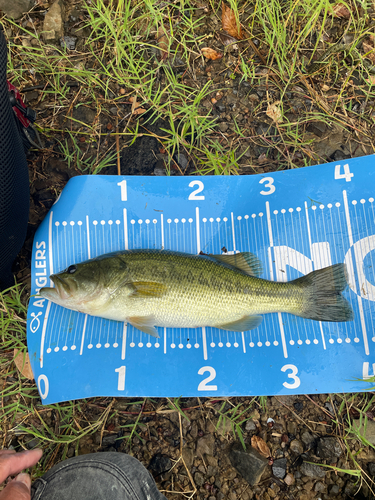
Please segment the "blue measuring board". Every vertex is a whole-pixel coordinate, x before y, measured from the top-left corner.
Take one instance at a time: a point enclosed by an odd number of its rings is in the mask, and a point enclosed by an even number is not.
[[[368,387],[357,378],[368,378],[374,374],[375,364],[375,155],[342,162],[273,173],[248,176],[197,177],[83,176],[71,179],[37,231],[34,242],[32,270],[32,293],[36,294],[42,286],[53,286],[49,276],[74,264],[110,252],[129,249],[169,249],[193,254],[247,251],[255,253],[263,263],[263,278],[285,282],[331,264],[346,262],[350,285],[344,293],[354,309],[355,320],[347,323],[322,323],[282,313],[264,315],[262,324],[257,329],[243,333],[226,331],[213,328],[181,329],[158,328],[160,339],[153,338],[130,325],[89,316],[63,308],[37,296],[31,298],[28,313],[28,346],[31,363],[42,400],[47,403],[97,396],[127,396],[131,397],[268,395],[359,391]]]

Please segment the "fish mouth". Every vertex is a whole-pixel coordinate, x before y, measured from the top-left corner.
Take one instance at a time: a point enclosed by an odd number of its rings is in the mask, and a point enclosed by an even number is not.
[[[56,290],[56,292],[61,300],[65,300],[71,297],[72,296],[72,292],[70,287],[66,280],[65,280],[60,276],[56,274],[55,275],[51,275],[50,278],[54,283],[56,287],[48,290]]]

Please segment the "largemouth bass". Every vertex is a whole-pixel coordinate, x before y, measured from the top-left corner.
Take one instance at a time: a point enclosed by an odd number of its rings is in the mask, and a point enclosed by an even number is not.
[[[70,266],[64,271],[51,276],[56,288],[41,288],[40,295],[64,307],[91,315],[129,323],[140,330],[158,338],[156,326],[193,328],[209,326],[232,331],[247,331],[258,327],[265,313],[284,312],[319,321],[343,322],[353,319],[353,312],[349,303],[341,294],[347,285],[345,264],[338,264],[319,270],[289,282],[274,282],[259,278],[261,264],[255,255],[247,252],[230,255],[217,255],[205,256],[166,251],[140,250],[131,250],[101,256],[91,260]]]

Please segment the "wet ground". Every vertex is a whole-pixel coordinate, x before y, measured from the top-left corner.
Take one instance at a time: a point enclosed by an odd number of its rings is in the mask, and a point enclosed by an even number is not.
[[[352,419],[368,417],[367,440],[375,444],[372,393],[351,398],[338,395],[271,397],[261,400],[249,398],[231,398],[227,401],[204,399],[181,399],[179,409],[166,400],[137,402],[128,400],[95,399],[82,402],[74,417],[68,411],[62,415],[55,406],[42,409],[45,429],[53,429],[56,436],[75,417],[81,430],[90,422],[101,421],[100,427],[70,445],[59,444],[52,451],[47,441],[14,431],[14,422],[5,419],[2,434],[4,445],[33,447],[42,444],[49,449],[47,468],[66,456],[108,450],[132,453],[152,472],[159,487],[169,499],[182,497],[213,500],[284,499],[296,500],[374,498],[369,488],[375,475],[375,450],[352,432]],[[185,61],[167,54],[165,59],[184,84],[199,89],[210,81],[212,92],[199,103],[200,114],[215,119],[217,124],[207,131],[206,141],[216,142],[230,159],[215,164],[221,173],[250,174],[340,160],[373,153],[373,122],[375,99],[356,72],[349,76],[352,82],[341,88],[339,76],[328,79],[326,73],[294,77],[284,96],[283,83],[275,71],[260,64],[267,54],[260,41],[254,38],[258,54],[253,55],[257,79],[242,79],[238,56],[250,50],[241,39],[232,41],[223,58],[212,61],[201,58],[188,67]],[[34,70],[24,61],[23,50],[36,44],[20,27],[3,20],[16,70],[22,64],[22,78],[15,78],[27,104],[38,112],[42,150],[31,149],[29,154],[31,206],[27,239],[15,266],[17,281],[29,287],[32,240],[35,232],[70,177],[100,170],[100,174],[122,175],[184,175],[216,172],[212,165],[207,169],[195,131],[189,131],[178,151],[171,148],[170,120],[161,112],[157,117],[149,102],[143,103],[144,113],[136,113],[131,89],[113,83],[107,96],[98,93],[96,102],[88,98],[81,79],[70,82],[60,102],[48,86],[51,77]],[[88,16],[83,2],[66,3],[63,26],[65,38],[49,41],[61,49],[61,43],[71,43],[72,58],[84,52],[90,31],[84,26]],[[205,5],[198,5],[192,17],[204,19],[194,32],[196,36],[206,36],[205,44],[224,52],[227,42],[222,32],[220,17]],[[39,32],[50,4],[39,2],[31,14],[16,21],[22,28]],[[353,40],[345,31],[345,18],[338,17],[324,36],[324,41]],[[282,94],[284,123],[298,124],[298,134],[294,125],[285,126],[272,115],[270,104],[277,106]],[[30,414],[23,425],[41,427],[40,419]],[[336,52],[328,64],[337,68],[345,55]],[[115,158],[104,166],[91,158],[105,158],[110,152]],[[161,70],[157,76],[159,86],[167,86],[166,74]],[[254,451],[255,437],[261,438],[261,453]],[[325,47],[319,47],[315,60],[324,55]],[[124,132],[116,143],[115,130]],[[175,121],[178,129],[184,123],[181,117]],[[244,456],[240,436],[248,448]],[[112,413],[102,418],[109,406]]]

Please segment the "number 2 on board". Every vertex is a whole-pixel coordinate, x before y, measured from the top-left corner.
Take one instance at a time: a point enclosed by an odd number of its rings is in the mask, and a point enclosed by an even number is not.
[[[198,197],[198,193],[202,192],[204,188],[204,185],[202,181],[196,180],[189,183],[189,187],[199,186],[189,195],[188,200],[204,200],[205,198],[205,196],[203,195],[199,195]]]

